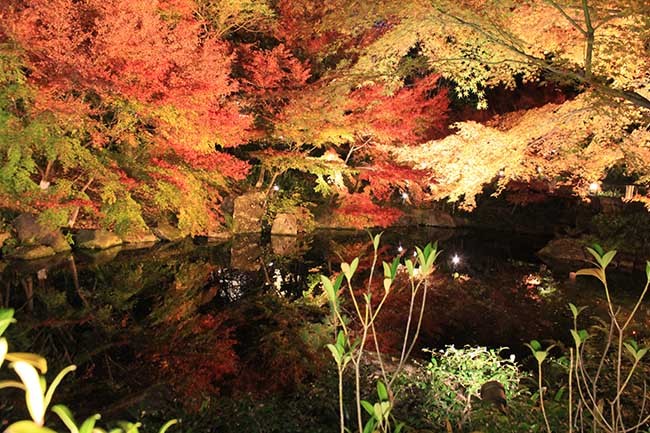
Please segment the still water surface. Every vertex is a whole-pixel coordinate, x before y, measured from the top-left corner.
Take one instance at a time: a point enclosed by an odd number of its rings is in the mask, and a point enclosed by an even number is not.
[[[18,323],[9,332],[12,349],[44,353],[55,370],[73,362],[79,367],[74,379],[68,380],[62,393],[76,401],[88,402],[81,412],[119,413],[143,392],[164,382],[167,392],[195,406],[211,395],[228,395],[236,392],[280,392],[313,376],[330,361],[324,346],[330,339],[326,305],[316,282],[320,274],[331,275],[340,269],[340,263],[361,255],[360,274],[366,276],[372,256],[368,233],[322,231],[306,238],[283,237],[268,239],[243,237],[219,244],[198,243],[191,240],[139,250],[116,249],[92,254],[78,253],[45,261],[7,264],[2,272],[0,304],[17,309]],[[535,339],[565,339],[571,322],[565,303],[586,300],[598,304],[596,287],[570,283],[566,274],[551,274],[534,255],[548,239],[501,233],[421,230],[389,230],[382,236],[381,259],[388,261],[397,255],[412,256],[415,246],[438,240],[443,251],[428,299],[420,341],[422,348],[440,348],[450,344],[507,347],[518,356],[525,354],[523,343]],[[399,345],[409,298],[397,291],[380,317],[379,338],[385,351],[394,351]]]

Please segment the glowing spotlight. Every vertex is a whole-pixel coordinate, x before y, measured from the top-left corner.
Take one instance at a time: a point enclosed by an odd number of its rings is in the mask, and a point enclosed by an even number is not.
[[[456,254],[455,253],[451,260],[453,265],[457,265],[459,264],[461,260],[459,256]]]
[[[589,191],[591,194],[595,194],[599,192],[600,190],[600,184],[597,182],[592,182],[589,186]]]

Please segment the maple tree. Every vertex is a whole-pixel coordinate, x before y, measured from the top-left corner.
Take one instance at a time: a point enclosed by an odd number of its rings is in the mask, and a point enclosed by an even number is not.
[[[640,0],[425,1],[421,0],[361,2],[330,1],[164,0],[137,3],[124,0],[10,0],[0,4],[0,110],[1,136],[0,197],[3,209],[47,213],[59,224],[99,224],[121,231],[140,231],[161,221],[171,221],[186,233],[205,234],[223,224],[221,202],[235,184],[268,189],[281,177],[298,174],[340,212],[370,215],[364,225],[395,220],[396,208],[432,200],[451,200],[470,210],[486,186],[496,183],[497,191],[522,191],[521,184],[544,184],[545,194],[567,188],[584,198],[589,184],[604,178],[610,168],[622,166],[641,186],[649,181],[650,31],[648,3]],[[555,89],[562,97],[548,98],[541,89],[533,102],[509,112],[496,112],[498,89],[502,98],[536,87]]]

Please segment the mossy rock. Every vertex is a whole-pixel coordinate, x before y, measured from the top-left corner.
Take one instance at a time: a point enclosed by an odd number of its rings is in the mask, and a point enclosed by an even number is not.
[[[21,245],[36,246],[42,245],[51,247],[56,252],[66,252],[71,250],[71,247],[61,232],[57,229],[53,230],[43,226],[34,215],[25,213],[18,216],[13,223],[18,239]]]
[[[161,222],[153,229],[153,233],[161,240],[169,242],[175,242],[180,240],[185,237],[181,230],[177,228],[166,222]]]
[[[266,195],[262,192],[250,192],[235,198],[234,202],[233,221],[233,230],[235,234],[261,233],[262,219],[265,213],[265,204]]]
[[[144,232],[140,232],[128,233],[120,236],[120,237],[124,243],[131,244],[150,244],[158,242],[159,238],[153,233],[146,231],[142,231]]]
[[[275,218],[271,230],[271,235],[290,235],[295,236],[298,232],[298,220],[295,214],[288,213],[278,213]]]
[[[43,258],[50,257],[56,255],[56,251],[52,247],[41,245],[35,246],[21,246],[12,251],[8,256],[10,258],[20,260],[35,260]]]
[[[107,249],[116,246],[121,245],[123,242],[121,238],[115,234],[103,229],[97,230],[80,230],[75,237],[75,243],[78,248],[87,249]]]

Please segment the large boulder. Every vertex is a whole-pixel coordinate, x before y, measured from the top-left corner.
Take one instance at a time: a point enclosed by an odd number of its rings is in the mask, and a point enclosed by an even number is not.
[[[234,201],[233,222],[233,229],[234,233],[257,233],[261,232],[261,221],[265,213],[265,207],[264,207],[266,195],[262,192],[251,192],[237,197]]]
[[[116,246],[121,245],[123,242],[121,238],[115,234],[102,229],[96,230],[80,230],[75,237],[75,243],[78,248],[87,249],[107,249]]]
[[[272,235],[290,235],[295,236],[298,232],[298,222],[297,218],[295,214],[287,213],[278,213],[275,218],[272,225],[271,232]]]
[[[552,266],[581,267],[588,263],[590,259],[585,249],[585,244],[582,240],[573,238],[561,238],[552,240],[537,253],[541,260]]]
[[[17,248],[10,253],[8,257],[12,259],[23,260],[35,260],[53,256],[57,253],[52,247],[43,245],[25,245]]]
[[[157,227],[153,228],[153,233],[160,239],[164,241],[171,242],[175,242],[180,240],[185,237],[182,232],[178,228],[173,226],[167,222],[163,221],[158,223]]]
[[[57,229],[53,230],[47,228],[40,224],[35,216],[30,214],[25,213],[20,215],[14,220],[13,224],[18,240],[21,245],[32,246],[41,245],[50,247],[56,252],[70,251],[71,247],[61,232]]]

